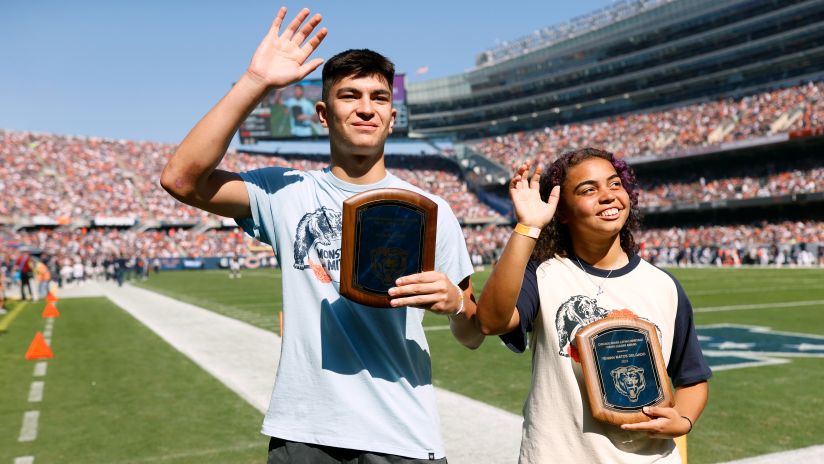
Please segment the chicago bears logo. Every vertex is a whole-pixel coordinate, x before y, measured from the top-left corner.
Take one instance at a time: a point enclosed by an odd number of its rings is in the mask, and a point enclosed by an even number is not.
[[[330,246],[332,241],[340,239],[342,230],[342,220],[340,212],[329,209],[325,207],[321,207],[311,213],[305,214],[300,221],[297,228],[294,245],[294,268],[301,270],[309,268],[310,264],[306,261],[313,246],[319,245]]]
[[[614,369],[610,372],[616,389],[619,393],[626,397],[632,402],[637,402],[640,394],[645,388],[644,369],[636,366],[622,366]]]
[[[609,313],[606,309],[599,307],[596,300],[582,295],[578,295],[572,297],[559,307],[556,317],[556,326],[559,337],[559,354],[566,357],[570,357],[572,352],[572,347],[571,343],[576,331],[580,328],[590,323],[601,319]]]
[[[384,286],[393,286],[396,279],[404,274],[408,260],[408,252],[402,249],[394,247],[379,247],[371,250],[371,263],[370,268],[374,275],[378,276]]]

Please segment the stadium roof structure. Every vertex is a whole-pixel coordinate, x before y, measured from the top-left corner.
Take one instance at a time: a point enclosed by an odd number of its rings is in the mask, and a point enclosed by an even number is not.
[[[461,74],[410,84],[407,89],[410,135],[414,137],[449,137],[466,140],[585,121],[594,121],[612,117],[755,93],[824,78],[824,0],[787,0],[779,2],[754,2],[750,0],[671,0],[657,2],[622,2],[627,12],[618,14],[596,12],[594,17],[611,19],[590,20],[591,27],[579,26],[574,32],[548,40],[520,41],[515,54],[500,53],[501,57]]]
[[[580,35],[594,31],[614,23],[634,16],[675,0],[619,0],[610,5],[564,22],[537,30],[530,34],[511,41],[505,41],[497,46],[480,53],[475,60],[478,67],[488,66],[567,40],[574,38]]]

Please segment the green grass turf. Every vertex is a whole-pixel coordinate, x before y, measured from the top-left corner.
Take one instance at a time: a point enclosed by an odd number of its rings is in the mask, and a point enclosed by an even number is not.
[[[57,304],[62,315],[53,323],[52,348],[56,356],[48,362],[47,376],[40,378],[33,377],[34,361],[25,361],[24,355],[36,331],[44,330],[43,303],[29,304],[0,339],[0,462],[12,462],[15,457],[32,455],[37,463],[130,463],[261,462],[265,460],[267,440],[259,434],[261,414],[224,386],[127,314],[105,299],[63,299]],[[18,443],[23,413],[30,410],[40,410],[39,432],[35,442]],[[28,391],[32,380],[45,380],[43,402],[28,403]]]
[[[824,358],[792,358],[788,364],[716,372],[710,384],[710,400],[704,414],[689,439],[690,464],[712,463],[824,443],[820,431],[824,429],[823,398],[818,389],[824,382]],[[683,285],[696,309],[696,325],[731,323],[764,326],[777,330],[824,335],[824,304],[792,307],[748,309],[705,312],[705,308],[739,305],[780,303],[799,301],[824,300],[824,270],[778,269],[669,269]],[[520,355],[509,352],[496,337],[489,337],[478,351],[469,351],[458,344],[447,330],[437,330],[446,325],[446,319],[428,314],[424,321],[431,350],[435,385],[463,394],[516,413],[520,412],[529,387],[531,371],[531,358],[528,353]],[[271,270],[244,271],[242,280],[229,280],[225,271],[176,272],[156,275],[140,285],[271,330],[276,330],[276,311],[280,310],[279,272]],[[473,276],[477,296],[488,277],[488,269]]]

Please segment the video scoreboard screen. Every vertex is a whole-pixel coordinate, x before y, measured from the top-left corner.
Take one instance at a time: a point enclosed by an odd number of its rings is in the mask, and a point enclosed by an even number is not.
[[[285,88],[274,90],[267,95],[240,126],[239,135],[242,143],[253,143],[257,140],[275,140],[309,138],[321,138],[328,135],[328,131],[320,124],[315,109],[316,102],[320,100],[322,95],[322,81],[318,79],[306,79]],[[396,74],[393,85],[393,107],[398,111],[393,132],[402,134],[408,132],[408,112],[406,103],[405,74]]]

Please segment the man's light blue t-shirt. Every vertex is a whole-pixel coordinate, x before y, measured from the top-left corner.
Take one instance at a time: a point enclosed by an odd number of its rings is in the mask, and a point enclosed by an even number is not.
[[[286,440],[383,453],[422,459],[445,457],[432,383],[430,353],[421,323],[425,311],[415,308],[373,308],[352,302],[339,295],[342,210],[344,200],[357,193],[378,188],[402,188],[423,194],[438,204],[438,214],[435,268],[457,284],[473,272],[460,225],[445,201],[389,174],[378,183],[367,185],[349,184],[335,177],[328,169],[307,172],[273,167],[243,173],[253,217],[238,220],[238,224],[249,234],[273,246],[282,270],[284,335],[277,377],[262,432]]]

